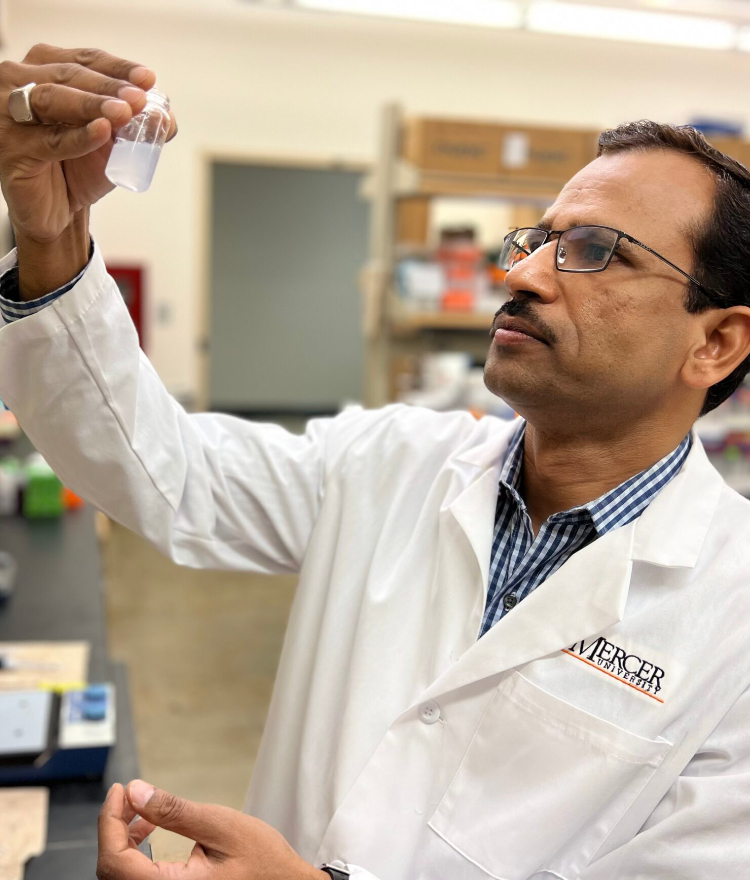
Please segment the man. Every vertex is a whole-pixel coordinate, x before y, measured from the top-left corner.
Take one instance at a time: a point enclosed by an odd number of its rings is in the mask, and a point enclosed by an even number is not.
[[[0,65],[2,183],[18,239],[19,278],[10,254],[0,264],[5,325],[0,332],[0,393],[60,476],[77,491],[184,565],[302,573],[245,814],[189,803],[139,782],[111,790],[101,816],[100,876],[110,880],[304,878],[326,874],[384,880],[740,878],[750,871],[750,660],[748,572],[750,504],[728,488],[706,459],[693,422],[732,393],[747,371],[750,348],[750,174],[692,131],[643,121],[601,135],[601,155],[569,182],[537,228],[511,233],[504,251],[511,302],[495,316],[485,381],[524,417],[511,424],[398,406],[312,421],[303,437],[214,414],[187,415],[169,395],[138,348],[136,336],[96,245],[88,253],[88,205],[109,191],[100,171],[109,149],[109,123],[81,132],[128,77],[148,89],[155,74],[104,53],[39,45],[19,64]],[[135,848],[156,823],[198,841],[188,866],[154,866]],[[71,123],[71,130],[24,127],[9,116],[7,95],[31,82],[30,121]],[[124,116],[142,107],[142,97],[125,94]]]

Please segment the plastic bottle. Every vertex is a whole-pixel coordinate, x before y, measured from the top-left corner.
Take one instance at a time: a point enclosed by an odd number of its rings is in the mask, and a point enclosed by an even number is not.
[[[134,117],[124,126],[116,132],[116,139],[105,172],[106,177],[114,184],[135,192],[145,192],[150,186],[161,151],[170,127],[169,106],[169,98],[163,93],[154,88],[147,92],[147,104],[143,111]]]

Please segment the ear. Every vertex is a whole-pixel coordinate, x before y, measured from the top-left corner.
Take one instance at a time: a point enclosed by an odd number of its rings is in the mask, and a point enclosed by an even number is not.
[[[750,307],[738,306],[725,309],[711,309],[695,317],[702,319],[701,338],[685,360],[680,374],[682,379],[688,387],[701,390],[706,390],[729,375],[750,353]]]

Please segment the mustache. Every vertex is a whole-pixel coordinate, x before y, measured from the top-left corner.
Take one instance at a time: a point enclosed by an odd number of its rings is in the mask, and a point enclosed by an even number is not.
[[[516,298],[508,301],[495,313],[491,330],[490,335],[495,334],[497,317],[506,316],[510,318],[518,317],[525,321],[547,341],[550,343],[557,343],[557,336],[552,328],[550,327],[535,314],[527,300],[520,298]]]

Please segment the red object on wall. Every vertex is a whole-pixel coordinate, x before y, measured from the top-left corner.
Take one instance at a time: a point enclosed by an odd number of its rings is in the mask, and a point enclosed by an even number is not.
[[[145,314],[144,291],[144,271],[142,267],[115,266],[107,266],[107,272],[115,281],[122,295],[137,331],[141,347],[145,352]]]

